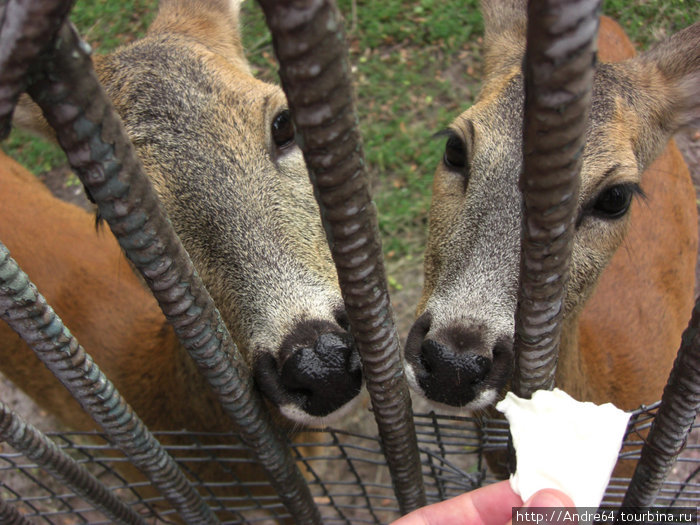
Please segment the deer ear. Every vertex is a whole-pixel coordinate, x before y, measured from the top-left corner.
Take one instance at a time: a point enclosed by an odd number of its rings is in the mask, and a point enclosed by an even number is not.
[[[641,167],[647,167],[660,152],[672,135],[684,127],[700,125],[700,33],[700,22],[677,33],[654,48],[620,64],[622,76],[629,83],[622,98],[628,103],[636,121],[635,153]]]
[[[484,19],[484,72],[486,76],[499,70],[520,64],[525,51],[527,20],[527,5],[526,0],[481,0],[481,9]]]
[[[649,51],[642,54],[636,59],[651,78],[659,84],[659,89],[665,93],[666,103],[670,113],[663,125],[671,127],[673,132],[685,126],[700,126],[700,21],[675,34]]]
[[[199,0],[188,2],[181,0],[161,0],[156,18],[149,28],[149,34],[180,34],[193,38],[211,50],[227,58],[246,70],[249,70],[241,42],[240,29],[240,14],[241,6],[244,0]]]

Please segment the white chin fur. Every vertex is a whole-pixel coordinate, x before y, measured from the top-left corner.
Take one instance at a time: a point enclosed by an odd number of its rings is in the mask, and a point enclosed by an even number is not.
[[[326,416],[320,417],[311,415],[305,412],[295,405],[291,404],[280,406],[279,409],[282,415],[286,418],[305,427],[324,427],[340,421],[355,410],[362,397],[362,392],[359,394],[338,409]]]
[[[404,363],[404,370],[408,384],[414,391],[423,395],[422,389],[418,385],[413,368],[413,367],[406,363]]]

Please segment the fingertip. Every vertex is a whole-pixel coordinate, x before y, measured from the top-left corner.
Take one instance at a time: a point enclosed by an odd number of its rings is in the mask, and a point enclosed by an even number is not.
[[[544,489],[537,492],[525,502],[524,507],[575,507],[573,500],[567,494],[555,489]]]

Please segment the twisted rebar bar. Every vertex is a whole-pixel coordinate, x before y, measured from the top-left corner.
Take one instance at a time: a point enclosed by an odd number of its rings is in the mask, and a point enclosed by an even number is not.
[[[7,502],[0,496],[0,523],[4,525],[32,525],[32,523],[26,518],[12,505]]]
[[[37,56],[49,46],[73,5],[74,0],[51,0],[33,1],[9,0],[0,4],[0,80],[0,140],[6,138],[10,131],[13,111],[21,94],[26,89],[27,77],[33,58]]]
[[[388,294],[375,206],[371,199],[353,98],[346,44],[341,16],[333,0],[259,0],[273,36],[273,43],[280,65],[280,78],[288,99],[298,142],[303,152],[315,190],[351,327],[363,365],[363,371],[400,508],[404,513],[424,505],[425,497],[409,393],[402,366],[399,341]]]
[[[651,506],[656,498],[666,476],[682,449],[700,408],[700,297],[695,304],[690,322],[683,334],[680,348],[666,386],[655,418],[641,452],[641,456],[623,501],[623,506],[628,507]]]
[[[294,518],[304,524],[320,523],[320,514],[283,438],[274,427],[259,395],[254,389],[249,371],[184,248],[171,226],[149,180],[146,176],[117,114],[96,78],[89,56],[76,33],[65,25],[61,30],[52,54],[44,65],[43,75],[37,75],[28,90],[54,129],[72,167],[78,174],[128,257],[142,274],[176,333],[217,395],[224,409],[236,424],[242,440],[251,448],[266,471],[272,484]]]
[[[525,82],[525,98],[523,144],[523,171],[520,180],[524,206],[518,303],[516,318],[514,393],[528,399],[535,390],[553,388],[575,222],[575,214],[579,189],[579,174],[591,99],[600,0],[533,0],[528,3],[527,45],[524,70]]]
[[[0,317],[27,342],[41,361],[45,364],[80,403],[84,410],[108,433],[109,437],[152,482],[189,523],[216,524],[218,520],[190,484],[176,464],[141,421],[107,378],[79,344],[28,278],[11,257],[6,247],[0,241]]]
[[[0,401],[0,439],[5,441],[18,451],[34,461],[62,483],[70,488],[76,493],[92,504],[115,522],[126,524],[142,524],[146,523],[134,510],[119,499],[98,480],[82,466],[64,452],[51,440],[35,427],[23,421],[21,417]],[[1,516],[0,523],[5,523]]]

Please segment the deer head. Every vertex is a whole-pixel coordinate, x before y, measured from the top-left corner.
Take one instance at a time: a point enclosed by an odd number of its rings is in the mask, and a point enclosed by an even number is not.
[[[222,314],[235,341],[249,362],[259,388],[286,417],[299,423],[316,423],[346,411],[361,389],[360,361],[348,328],[335,271],[304,161],[294,139],[294,130],[282,89],[255,79],[245,58],[239,34],[240,0],[162,0],[157,17],[144,38],[104,56],[95,57],[95,70],[123,121],[147,173],[161,199],[173,225]],[[39,130],[43,125],[25,104],[19,107],[15,122]]]
[[[524,1],[485,2],[481,2],[485,21],[484,83],[475,105],[454,120],[448,129],[444,155],[435,172],[425,264],[425,283],[417,318],[408,337],[405,352],[408,380],[416,390],[437,403],[473,409],[489,406],[506,386],[512,370],[514,319],[517,297],[522,209],[518,181],[522,167],[522,139],[524,94],[522,64],[524,58],[526,17]],[[628,225],[628,210],[633,199],[641,195],[641,175],[677,129],[700,119],[700,24],[695,24],[648,52],[618,64],[598,63],[594,81],[591,113],[584,151],[573,254],[564,307],[564,332],[574,326],[581,309],[610,258],[623,241]]]

